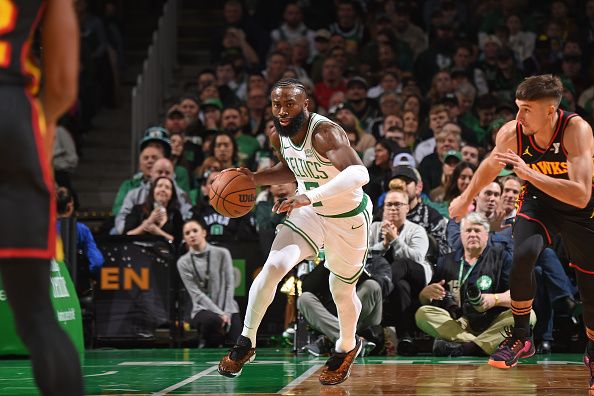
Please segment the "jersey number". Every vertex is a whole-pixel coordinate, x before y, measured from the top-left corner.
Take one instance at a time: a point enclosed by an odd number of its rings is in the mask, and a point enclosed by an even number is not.
[[[319,183],[315,182],[304,182],[304,186],[306,190],[311,190],[316,188],[319,187]],[[313,207],[318,207],[323,206],[322,203],[323,202],[317,202],[312,204]]]
[[[17,8],[13,1],[14,0],[0,0],[0,37],[10,32],[15,28],[17,17]],[[0,68],[6,68],[10,65],[11,59],[11,46],[9,41],[0,40]]]

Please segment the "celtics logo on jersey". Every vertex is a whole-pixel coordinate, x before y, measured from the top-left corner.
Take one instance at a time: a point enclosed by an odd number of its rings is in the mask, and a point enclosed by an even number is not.
[[[487,275],[482,275],[477,281],[476,283],[478,287],[481,291],[485,291],[489,289],[491,287],[492,283],[492,278]]]

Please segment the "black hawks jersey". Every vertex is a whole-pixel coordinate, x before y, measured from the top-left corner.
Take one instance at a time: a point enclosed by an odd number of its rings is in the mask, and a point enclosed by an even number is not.
[[[567,152],[563,145],[564,134],[570,119],[576,116],[577,114],[564,111],[560,109],[557,111],[559,116],[555,128],[554,133],[547,147],[540,147],[536,142],[533,135],[527,136],[523,133],[521,124],[518,121],[516,128],[518,147],[518,153],[525,162],[533,169],[545,175],[558,179],[569,179],[568,173],[567,156]],[[553,208],[567,211],[576,210],[578,209],[560,201],[543,192],[528,182],[523,186],[521,200],[533,198],[548,204]]]
[[[0,85],[21,85],[29,89],[32,94],[36,94],[39,86],[40,71],[31,53],[31,44],[34,33],[40,22],[43,13],[45,2],[41,0],[0,0]]]

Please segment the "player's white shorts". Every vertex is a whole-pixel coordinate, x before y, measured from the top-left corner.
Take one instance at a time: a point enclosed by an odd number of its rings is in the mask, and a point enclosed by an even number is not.
[[[285,220],[283,224],[304,238],[317,254],[320,248],[324,247],[325,259],[325,266],[340,279],[347,283],[355,283],[362,272],[367,257],[369,234],[369,230],[372,220],[373,204],[366,194],[358,207],[346,213],[333,216],[324,216],[317,214],[312,206],[305,206],[293,210],[290,216]]]

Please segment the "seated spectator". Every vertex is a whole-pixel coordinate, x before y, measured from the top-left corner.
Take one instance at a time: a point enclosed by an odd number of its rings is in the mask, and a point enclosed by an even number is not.
[[[380,325],[382,318],[382,300],[392,291],[391,271],[389,263],[383,257],[374,257],[367,260],[362,274],[359,278],[356,289],[357,294],[362,305],[357,325],[357,333],[364,338],[361,356],[365,356],[376,350],[382,349],[383,344],[383,330]],[[311,327],[322,333],[318,339],[303,348],[315,356],[327,355],[339,336],[339,325],[336,308],[329,289],[328,279],[330,272],[324,265],[318,264],[316,268],[303,279],[302,289],[304,293],[297,299],[298,308]]]
[[[161,177],[174,178],[172,162],[164,157],[155,162],[150,171],[150,179],[143,183],[138,187],[128,191],[121,207],[120,211],[115,218],[115,232],[118,234],[123,234],[126,217],[131,213],[134,206],[145,203],[152,185],[157,178]],[[191,214],[191,202],[188,196],[174,181],[174,184],[180,207],[179,209],[183,219],[189,218]]]
[[[393,190],[388,192],[385,198],[382,221],[373,222],[370,228],[369,245],[371,254],[385,257],[391,265],[394,290],[390,295],[386,303],[384,317],[386,322],[394,322],[399,340],[398,353],[402,355],[413,355],[417,352],[412,337],[415,330],[414,323],[414,313],[419,304],[416,297],[432,276],[432,267],[426,260],[429,244],[428,236],[423,227],[411,222],[406,219],[409,209],[409,196],[404,190]]]
[[[472,212],[461,220],[461,230],[462,248],[440,258],[434,275],[429,285],[420,292],[419,298],[423,306],[418,309],[415,315],[417,326],[426,333],[434,338],[433,351],[434,356],[490,356],[504,339],[505,329],[513,326],[513,316],[510,308],[509,275],[511,268],[511,255],[501,246],[488,244],[490,226],[486,217],[482,213]],[[531,326],[535,324],[536,317],[532,310],[530,317]]]
[[[325,111],[329,111],[329,101],[331,96],[338,91],[346,92],[346,86],[343,77],[343,67],[335,57],[328,57],[323,61],[322,72],[322,80],[315,85],[315,99],[319,106]]]
[[[462,161],[456,165],[449,180],[446,184],[443,198],[443,202],[447,203],[447,205],[455,198],[459,196],[468,186],[476,170],[476,166],[466,161]]]
[[[170,137],[171,145],[171,161],[174,166],[176,177],[178,172],[180,172],[178,168],[184,169],[187,175],[193,174],[193,166],[188,159],[189,155],[186,154],[186,148],[184,144],[185,137],[183,133],[171,133]],[[189,192],[194,185],[194,177],[189,177],[189,189],[185,191]]]
[[[455,150],[451,150],[445,153],[444,158],[442,165],[442,174],[441,181],[440,185],[431,190],[430,195],[430,200],[436,203],[444,203],[444,198],[447,186],[451,183],[453,172],[457,165],[461,162],[462,158],[461,153]]]
[[[188,93],[182,96],[181,95],[179,102],[179,106],[181,110],[184,114],[188,121],[188,124],[198,121],[198,117],[200,109],[199,104],[199,99],[195,96]]]
[[[501,198],[501,185],[496,182],[492,182],[481,190],[479,194],[475,199],[475,211],[484,215],[489,222],[489,242],[503,244],[511,254],[513,247],[511,232],[511,225],[505,223],[505,211],[499,207]],[[459,250],[461,246],[460,224],[451,218],[447,227],[447,235],[448,243],[453,251]]]
[[[180,105],[175,104],[169,108],[167,112],[166,117],[163,123],[164,128],[168,131],[169,134],[174,133],[184,133],[189,123],[189,119],[187,118]]]
[[[394,147],[395,146],[392,141],[391,141],[385,139],[375,144],[375,153],[372,165],[368,167],[370,180],[363,188],[369,196],[376,207],[380,196],[384,190],[386,181],[391,174],[392,170],[391,170]]]
[[[76,222],[76,247],[78,251],[82,252],[88,262],[88,272],[91,277],[96,279],[104,263],[104,259],[101,252],[97,247],[93,235],[88,227],[82,223]],[[72,216],[74,211],[74,201],[71,193],[66,187],[59,187],[57,190],[57,216],[58,220],[68,218]],[[60,233],[61,221],[56,222],[58,234]]]
[[[347,90],[346,95],[347,100],[352,107],[355,115],[359,121],[362,129],[369,133],[371,132],[372,123],[379,114],[379,109],[376,101],[367,97],[367,92],[368,86],[367,82],[363,77],[355,76],[348,81],[346,85]]]
[[[150,234],[163,237],[169,241],[181,242],[182,226],[182,219],[179,209],[179,203],[173,181],[167,177],[159,177],[153,182],[145,203],[136,205],[132,209],[131,213],[126,216],[124,228],[125,235],[143,235]]]
[[[475,166],[477,168],[481,160],[480,152],[479,148],[475,145],[466,142],[462,148],[461,147],[462,160]]]
[[[424,183],[424,192],[428,194],[433,189],[439,186],[442,182],[443,170],[443,166],[446,153],[453,151],[459,151],[461,144],[461,132],[460,128],[457,124],[448,122],[436,136],[436,146],[434,152],[425,157],[418,167]]]
[[[280,213],[272,212],[272,209],[275,203],[282,199],[289,197],[294,196],[297,188],[295,181],[287,183],[271,185],[268,189],[259,193],[256,200],[255,212],[257,229],[260,232],[264,230],[275,230],[278,225],[282,223],[287,213]]]
[[[238,166],[238,153],[237,144],[232,135],[227,132],[217,132],[214,136],[209,148],[209,157],[212,157],[220,163],[222,169],[233,168]]]
[[[205,225],[197,220],[188,220],[183,227],[183,239],[189,251],[178,259],[177,264],[178,271],[192,302],[191,326],[199,330],[200,342],[200,347],[218,347],[228,344],[233,344],[241,333],[242,322],[238,305],[234,298],[235,282],[231,254],[226,248],[210,245],[206,240],[207,231]]]
[[[257,139],[250,134],[242,130],[241,125],[241,115],[239,109],[233,107],[224,108],[222,115],[221,127],[223,131],[234,137],[237,148],[238,164],[243,167],[254,168],[253,164],[255,153],[260,149],[260,145]]]
[[[427,259],[434,264],[437,262],[437,257],[444,255],[450,252],[450,248],[447,242],[446,234],[447,222],[447,218],[440,214],[437,210],[423,202],[421,197],[422,189],[422,181],[418,170],[408,165],[399,165],[394,168],[392,172],[392,178],[388,185],[389,190],[400,189],[405,190],[409,198],[408,212],[406,219],[414,223],[422,226],[428,234],[430,247],[428,252]],[[378,211],[382,210],[385,194],[380,199],[377,207]]]
[[[76,202],[76,195],[72,187],[71,176],[77,168],[79,158],[77,152],[75,143],[69,131],[62,125],[62,121],[55,129],[55,137],[54,141],[52,162],[54,173],[54,177],[57,185],[66,187],[73,195]]]
[[[374,137],[361,128],[360,122],[356,116],[351,104],[347,102],[343,102],[332,109],[330,116],[334,120],[335,120],[347,131],[356,131],[359,136],[357,146],[353,147],[357,152],[362,152],[375,145],[376,141]]]
[[[201,103],[200,107],[201,111],[200,116],[204,129],[202,133],[203,138],[216,133],[220,128],[221,116],[221,112],[223,108],[223,105],[221,101],[218,97],[211,97],[209,93],[212,89],[212,93],[216,93],[216,85],[210,85],[205,87],[201,94]]]
[[[150,183],[150,175],[152,167],[157,160],[164,157],[169,157],[171,151],[171,147],[169,138],[169,134],[166,129],[159,127],[153,127],[147,129],[143,138],[140,143],[139,166],[139,172],[130,179],[126,180],[121,184],[113,204],[112,213],[115,217],[120,211],[121,207],[128,192],[133,189],[139,187],[144,183]]]
[[[441,104],[437,104],[432,106],[429,112],[429,122],[428,127],[429,131],[419,131],[419,138],[423,139],[415,148],[414,154],[416,162],[420,164],[424,158],[434,152],[436,147],[436,138],[446,123],[450,122],[449,112],[446,106]]]

